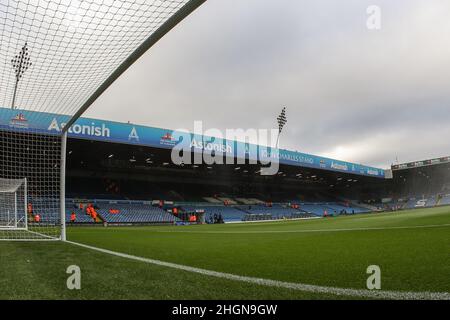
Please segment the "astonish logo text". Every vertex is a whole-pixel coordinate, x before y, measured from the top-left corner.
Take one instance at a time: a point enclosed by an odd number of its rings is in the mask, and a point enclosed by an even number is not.
[[[94,122],[89,125],[74,124],[70,127],[68,131],[70,134],[74,134],[90,136],[101,137],[105,137],[110,138],[110,130],[104,123],[100,126],[96,126]],[[59,124],[55,117],[48,128],[49,131],[54,131],[61,132],[64,127],[65,127],[66,123]]]

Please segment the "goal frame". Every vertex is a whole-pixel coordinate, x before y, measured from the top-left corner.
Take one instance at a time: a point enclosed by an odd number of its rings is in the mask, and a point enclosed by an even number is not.
[[[54,158],[60,163],[59,192],[56,190],[55,194],[59,194],[59,213],[57,206],[54,211],[59,217],[59,223],[54,226],[58,226],[59,234],[53,237],[33,231],[34,227],[34,222],[28,219],[28,201],[33,201],[34,193],[33,194],[34,181],[32,176],[29,176],[29,182],[30,196],[25,202],[25,209],[26,229],[20,229],[30,233],[38,234],[44,238],[40,239],[31,237],[29,238],[8,238],[4,239],[0,236],[0,241],[41,241],[45,240],[49,241],[54,240],[66,241],[66,214],[65,199],[66,165],[67,138],[69,129],[92,104],[132,65],[164,36],[205,2],[207,0],[186,0],[186,3],[169,17],[150,34],[144,40],[144,41],[133,50],[127,53],[127,57],[118,64],[112,73],[108,73],[102,81],[97,84],[95,91],[86,96],[87,99],[80,100],[80,104],[76,106],[76,109],[67,114],[69,117],[67,122],[61,130],[56,136],[60,141],[60,159]],[[13,101],[12,110],[16,106]],[[58,186],[56,179],[54,185]],[[0,231],[6,230],[0,228]],[[55,196],[55,203],[57,201]],[[15,91],[13,96],[15,97]]]
[[[4,226],[0,225],[0,231],[28,231],[28,226],[27,197],[27,179],[26,177],[22,179],[14,179],[17,180],[22,180],[23,185],[24,189],[24,202],[23,206],[24,214],[24,221],[25,223],[24,227],[18,227],[19,217],[19,209],[20,207],[18,203],[17,194],[17,190],[14,191],[14,215],[15,217],[14,222],[15,226]],[[8,192],[3,192],[6,193]]]

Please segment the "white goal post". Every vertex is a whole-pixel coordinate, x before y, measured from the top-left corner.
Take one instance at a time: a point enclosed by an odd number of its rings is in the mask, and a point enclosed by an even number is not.
[[[22,179],[4,179],[0,178],[0,230],[28,230],[27,196],[27,182],[26,178]]]

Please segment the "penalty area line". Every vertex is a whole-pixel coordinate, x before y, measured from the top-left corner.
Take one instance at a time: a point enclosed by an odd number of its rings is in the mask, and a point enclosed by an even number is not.
[[[404,300],[450,300],[450,292],[421,292],[391,291],[344,288],[313,285],[298,283],[294,283],[268,279],[231,274],[204,269],[152,259],[126,254],[71,241],[65,241],[66,243],[107,254],[128,259],[170,268],[213,277],[265,286],[296,290],[306,292],[324,294],[331,294],[341,296],[349,296],[363,298],[383,299]]]

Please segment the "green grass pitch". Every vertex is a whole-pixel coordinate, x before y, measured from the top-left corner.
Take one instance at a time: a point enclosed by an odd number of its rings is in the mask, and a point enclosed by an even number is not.
[[[369,214],[322,219],[241,224],[181,226],[121,227],[74,227],[68,229],[68,240],[127,254],[232,274],[299,283],[343,288],[366,289],[366,268],[370,265],[377,265],[381,267],[382,290],[450,292],[450,206],[393,213]],[[312,293],[289,289],[278,288],[213,277],[127,259],[60,242],[0,242],[0,299],[338,299],[355,297]],[[70,265],[78,265],[81,269],[81,290],[68,290],[66,286],[66,268]]]

